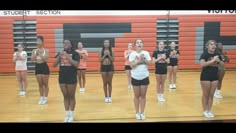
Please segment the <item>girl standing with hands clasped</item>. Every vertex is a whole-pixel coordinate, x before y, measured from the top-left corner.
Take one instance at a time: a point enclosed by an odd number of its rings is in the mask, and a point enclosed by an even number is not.
[[[15,63],[15,67],[16,75],[19,85],[19,94],[20,96],[24,96],[26,95],[27,83],[27,54],[25,50],[24,52],[24,45],[22,44],[18,44],[17,49],[18,47],[18,51],[16,51],[13,55],[13,60]]]
[[[40,99],[38,103],[38,104],[43,105],[47,103],[48,101],[49,86],[48,85],[49,77],[50,73],[49,68],[47,62],[47,61],[49,57],[49,50],[44,48],[44,40],[43,36],[37,36],[37,49],[35,49],[32,51],[31,60],[36,63],[35,66],[35,73],[38,83],[39,87]]]
[[[80,92],[84,92],[85,90],[86,76],[85,77],[86,73],[86,69],[87,65],[88,54],[87,50],[83,49],[83,44],[82,42],[78,42],[78,46],[77,44],[78,50],[77,48],[76,53],[77,51],[80,57],[80,62],[77,70],[78,80],[79,80]]]
[[[176,45],[175,42],[171,42],[170,46],[169,55],[169,59],[170,61],[168,65],[169,79],[169,88],[172,89],[176,89],[176,75],[178,67],[179,51],[180,50],[176,49]]]
[[[206,49],[201,55],[200,60],[200,64],[202,67],[201,76],[200,74],[200,79],[202,91],[202,97],[203,115],[208,118],[213,117],[214,117],[214,115],[211,110],[213,101],[213,96],[218,84],[219,77],[218,72],[218,65],[223,66],[224,64],[220,55],[215,52],[216,48],[216,42],[213,40],[209,40],[206,45]]]
[[[164,49],[164,42],[159,42],[158,47],[159,48],[155,51],[154,51],[152,56],[153,58],[153,62],[155,65],[156,84],[157,94],[157,99],[159,102],[163,102],[165,101],[164,96],[164,88],[167,72],[167,65],[169,62],[169,55],[167,51],[165,50]]]
[[[137,120],[144,120],[145,118],[144,109],[145,111],[146,99],[146,94],[149,83],[149,72],[148,67],[151,63],[151,58],[148,52],[149,51],[146,51],[142,50],[143,46],[143,42],[141,39],[137,39],[135,42],[136,50],[130,54],[129,61],[129,63],[132,69],[131,72],[131,84],[133,85],[134,97],[134,103],[136,114],[136,116],[135,114]]]
[[[214,94],[214,97],[220,99],[224,98],[223,97],[221,94],[221,91],[222,83],[225,73],[225,66],[223,65],[221,66],[220,64],[218,67],[218,71],[219,79],[217,88]],[[218,43],[217,45],[217,49],[218,55],[219,53],[221,57],[223,62],[228,63],[229,63],[229,59],[226,52],[223,50],[223,46],[222,43]]]
[[[113,52],[111,47],[110,42],[109,40],[104,40],[104,42],[102,50],[100,53],[99,58],[100,56],[99,60],[101,63],[101,69],[100,69],[103,82],[103,86],[105,98],[105,102],[107,103],[111,103],[112,101],[112,96],[111,98],[112,90],[112,81],[114,70],[114,64],[113,66],[114,58],[114,52]]]
[[[80,60],[79,54],[75,51],[73,50],[72,46],[73,46],[71,41],[69,40],[64,40],[64,49],[63,51],[58,53],[54,62],[54,67],[56,67],[59,63],[59,76],[58,81],[59,79],[59,85],[64,98],[64,105],[66,113],[66,115],[64,119],[64,122],[73,122],[74,118],[74,111],[76,103],[75,92],[76,94],[77,80],[77,70]]]
[[[129,43],[128,45],[128,49],[124,51],[125,65],[125,70],[127,75],[128,81],[128,90],[131,90],[132,89],[131,80],[131,68],[129,64],[129,56],[133,50],[132,49],[132,43]]]

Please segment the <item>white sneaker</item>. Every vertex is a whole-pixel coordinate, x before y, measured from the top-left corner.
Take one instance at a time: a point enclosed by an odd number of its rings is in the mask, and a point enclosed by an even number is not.
[[[161,99],[161,98],[159,94],[157,96],[157,101],[159,101],[160,103]]]
[[[109,101],[109,97],[105,97],[105,103],[108,103]]]
[[[145,113],[141,113],[140,115],[142,121],[143,120],[146,118],[144,114]]]
[[[210,116],[208,112],[206,111],[204,111],[203,114],[206,118],[210,118]]]
[[[137,120],[141,120],[141,116],[140,113],[136,113],[136,118]]]
[[[172,84],[170,84],[169,87],[171,90],[173,88]]]
[[[85,88],[80,88],[80,92],[85,92]]]
[[[48,101],[47,97],[46,99],[45,97],[42,101],[41,105],[43,105],[47,103]]]
[[[219,93],[215,92],[214,95],[214,97],[218,99],[222,99],[224,97],[220,94],[222,93]]]
[[[128,87],[129,92],[131,89],[132,91],[132,86],[130,84]]]
[[[38,103],[40,106],[43,102],[44,98],[42,96],[38,102]]]
[[[162,95],[158,95],[157,98],[159,102],[165,102],[165,100]]]
[[[25,92],[23,89],[22,94],[21,96],[25,96],[26,94],[26,90]]]
[[[21,96],[23,96],[23,92],[24,91],[20,90],[18,95]]]
[[[66,115],[64,119],[64,122],[68,122],[69,119],[69,115]]]
[[[163,95],[159,96],[161,97],[161,102],[165,102],[164,96]]]
[[[73,122],[74,118],[74,116],[72,115],[70,115],[67,122]]]
[[[108,97],[108,102],[111,103],[112,103],[112,98],[110,97]]]
[[[172,88],[175,89],[176,89],[176,84],[172,84]]]
[[[213,113],[210,111],[206,112],[208,113],[208,116],[212,118],[215,117]]]

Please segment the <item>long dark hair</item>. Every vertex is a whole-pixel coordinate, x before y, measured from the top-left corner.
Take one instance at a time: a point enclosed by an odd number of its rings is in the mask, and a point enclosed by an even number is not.
[[[112,47],[110,43],[110,40],[106,39],[103,41],[103,45],[102,49],[101,53],[102,51],[101,55],[104,56],[104,52],[105,48],[104,46],[104,42],[108,40],[110,45],[109,46],[109,50],[111,57],[112,55],[112,48],[110,47]]]

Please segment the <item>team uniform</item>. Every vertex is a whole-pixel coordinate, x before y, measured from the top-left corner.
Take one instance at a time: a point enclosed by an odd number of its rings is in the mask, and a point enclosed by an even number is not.
[[[78,68],[78,70],[86,70],[87,66],[87,61],[85,59],[84,60],[82,56],[80,56],[80,62]],[[84,55],[88,56],[88,54],[87,50],[76,50],[76,52],[78,52],[80,54],[86,54]]]
[[[100,71],[103,72],[113,72],[114,70],[114,66],[112,62],[110,63],[112,64],[106,65],[101,64]],[[110,60],[108,55],[106,55],[105,58],[108,58]],[[103,52],[102,55],[103,56],[104,56]]]
[[[125,68],[123,69],[127,70],[131,70],[131,68],[129,64],[129,55],[125,60]],[[129,51],[130,50],[126,50],[124,53],[125,56],[130,54]]]
[[[201,72],[200,81],[215,81],[219,79],[218,72],[218,65],[215,63],[214,65],[210,66],[203,67]],[[214,57],[214,56],[218,55],[220,60],[222,60],[221,56],[220,55],[215,53],[213,54],[211,54],[206,51],[204,51],[201,56],[200,59],[200,60],[203,59],[206,61],[209,61],[213,59]]]
[[[59,84],[73,84],[77,83],[77,68],[71,65],[68,61],[68,59],[66,59],[65,55],[62,55],[59,62]],[[71,51],[66,54],[69,54],[70,58],[72,58],[74,60],[79,62],[80,60],[79,54],[75,51]],[[57,56],[61,56],[59,54],[59,52]]]
[[[27,71],[27,54],[26,51],[22,51],[20,54],[20,56],[25,57],[26,57],[26,59],[24,60],[16,60],[15,65],[15,71],[18,72],[22,72]],[[12,55],[15,56],[16,56],[18,52],[16,52]]]
[[[155,63],[155,74],[167,74],[167,64],[165,60],[159,60],[159,61]],[[154,50],[152,57],[154,57],[156,60],[159,56],[160,57],[164,55],[166,56],[166,59],[169,58],[169,54],[168,51],[164,50],[162,51],[156,50],[155,52]]]
[[[148,66],[145,64],[140,64],[138,65],[134,68],[131,70],[131,84],[135,86],[148,85],[149,85],[149,75]],[[143,51],[139,53],[138,53],[135,51],[131,53],[129,57],[129,62],[132,62],[136,60],[139,60],[141,54],[143,54],[145,59],[149,61],[151,60],[151,58],[148,52],[147,51]]]
[[[178,58],[175,56],[171,56],[170,53],[175,50],[176,52],[176,54],[180,54],[179,51],[180,50],[175,49],[171,49],[169,50],[169,54],[170,64],[169,62],[168,66],[178,66]]]
[[[47,63],[45,62],[41,63],[36,63],[35,66],[35,75],[41,74],[45,75],[49,75],[50,73],[50,71]],[[36,60],[41,60],[41,57],[37,55],[36,58]],[[44,56],[46,52],[45,53],[45,49],[43,49],[43,56]],[[35,50],[35,55],[37,51],[38,50]]]

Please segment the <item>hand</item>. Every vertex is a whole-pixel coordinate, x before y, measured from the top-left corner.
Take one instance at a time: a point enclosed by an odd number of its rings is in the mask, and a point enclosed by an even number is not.
[[[16,54],[16,57],[19,57],[20,55],[20,53],[18,51]]]
[[[166,59],[166,55],[164,54],[163,53],[161,57],[163,58],[161,59]]]
[[[213,61],[216,62],[218,59],[219,61],[219,56],[217,55],[213,57]]]
[[[175,49],[173,52],[174,56],[177,52]]]
[[[157,61],[160,61],[162,58],[160,55],[157,59]]]
[[[144,60],[145,57],[144,54],[141,54],[140,57],[141,60]]]
[[[108,55],[108,53],[106,49],[104,52],[104,55]]]
[[[106,49],[107,55],[110,55],[110,52],[107,50]]]

